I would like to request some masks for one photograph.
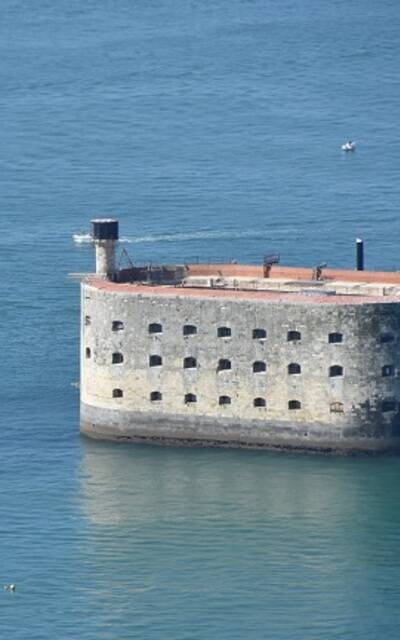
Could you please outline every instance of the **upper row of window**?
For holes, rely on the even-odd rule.
[[[252,339],[265,340],[267,337],[267,331],[263,328],[256,328],[252,330]],[[328,334],[328,343],[339,343],[343,342],[343,334],[339,332],[332,332]],[[295,330],[287,331],[287,341],[293,342],[297,342],[301,341],[301,332]],[[162,324],[158,323],[150,323],[148,326],[148,334],[161,334],[163,330]],[[188,324],[182,326],[182,332],[184,336],[188,336],[197,334],[197,326]],[[225,326],[221,326],[217,328],[217,337],[231,337],[232,333],[232,328]],[[395,340],[395,336],[391,333],[386,332],[379,335],[379,339],[381,343],[390,343]],[[112,331],[116,332],[124,330],[124,322],[119,320],[114,320],[112,323]],[[91,316],[85,315],[85,326],[91,325]]]

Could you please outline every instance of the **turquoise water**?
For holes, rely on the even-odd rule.
[[[366,267],[398,269],[399,140],[398,128],[400,8],[392,0],[319,0],[180,2],[173,0],[96,2],[3,0],[0,27],[1,297],[0,584],[17,583],[16,593],[0,590],[0,636],[20,640],[220,639],[320,640],[398,638],[399,619],[399,459],[347,459],[232,451],[169,449],[95,443],[79,438],[78,393],[71,384],[78,379],[79,289],[66,274],[93,268],[91,247],[72,243],[72,234],[87,230],[91,215],[118,215],[127,251],[135,261],[231,258],[259,263],[266,252],[280,251],[283,263],[354,267],[354,237],[366,239]],[[339,146],[350,137],[358,143],[355,154],[343,154]]]

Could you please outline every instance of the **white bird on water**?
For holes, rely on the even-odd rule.
[[[16,588],[16,586],[13,582],[12,584],[8,584],[3,587],[5,590],[9,590],[10,591],[15,592]]]

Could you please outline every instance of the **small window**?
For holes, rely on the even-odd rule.
[[[154,391],[150,393],[150,401],[153,402],[161,401],[162,399],[162,394],[158,391]]]
[[[253,364],[253,372],[256,373],[262,373],[266,371],[266,363],[262,361],[255,361]]]
[[[113,398],[119,398],[123,397],[123,393],[122,389],[118,388],[114,388],[112,394]]]
[[[331,333],[330,333],[328,337],[328,342],[331,343],[341,343],[343,340],[343,334],[335,332]]]
[[[289,331],[287,334],[287,341],[290,341],[297,342],[301,340],[301,333],[297,331]]]
[[[288,374],[291,375],[296,374],[300,374],[301,372],[301,366],[297,363],[290,363],[288,366]]]
[[[230,337],[231,335],[231,328],[227,327],[219,327],[217,331],[218,338],[219,337]]]
[[[382,412],[386,412],[395,411],[397,407],[397,402],[391,399],[389,399],[387,400],[382,401]]]
[[[183,335],[186,336],[193,335],[197,334],[197,327],[193,325],[184,325],[183,328]]]
[[[254,399],[253,404],[254,407],[265,407],[266,405],[266,401],[265,399],[261,397],[258,397]]]
[[[149,358],[149,366],[152,367],[161,366],[162,364],[162,357],[158,355],[151,355]]]
[[[340,402],[334,402],[330,404],[330,412],[333,413],[343,413],[344,411],[344,407],[342,403]]]
[[[112,362],[113,364],[117,364],[122,363],[124,359],[123,354],[118,352],[114,352],[112,355]]]
[[[91,349],[88,347],[86,347],[85,354],[86,354],[86,358],[89,359],[91,358]]]
[[[394,366],[392,365],[386,365],[382,367],[382,377],[385,377],[394,376]]]
[[[253,339],[260,339],[258,340],[266,339],[267,335],[266,329],[258,328],[257,329],[253,329],[252,335]]]
[[[220,396],[219,399],[219,405],[227,405],[231,404],[231,398],[228,396]]]
[[[120,331],[124,329],[124,323],[121,321],[117,320],[112,322],[112,331]]]
[[[218,363],[218,371],[229,370],[231,369],[231,361],[227,359],[220,359]]]
[[[380,336],[380,342],[383,343],[389,343],[394,341],[394,335],[390,333],[382,333]]]
[[[149,334],[158,334],[162,333],[162,325],[158,323],[151,323],[150,325],[149,323],[148,330]]]
[[[184,400],[185,404],[195,403],[197,402],[197,398],[195,394],[189,393],[185,395]]]
[[[342,367],[338,365],[334,365],[329,368],[329,376],[332,377],[338,377],[343,376],[343,367]]]
[[[185,357],[183,363],[183,367],[187,369],[188,368],[196,368],[197,366],[197,362],[196,358],[192,357]]]
[[[86,326],[90,326],[91,324],[91,317],[89,315],[85,315],[85,324]]]
[[[301,402],[297,400],[290,400],[288,403],[288,409],[291,410],[297,410],[301,409]]]

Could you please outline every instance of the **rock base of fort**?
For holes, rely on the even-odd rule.
[[[375,425],[373,433],[363,426],[357,427],[352,424],[346,424],[339,428],[335,425],[325,424],[317,424],[257,421],[237,421],[226,418],[211,419],[204,416],[170,415],[155,412],[149,413],[107,409],[81,404],[81,433],[91,438],[116,441],[179,446],[220,447],[292,451],[315,453],[352,455],[359,454],[400,453],[400,437],[388,436],[383,427],[381,436]]]

